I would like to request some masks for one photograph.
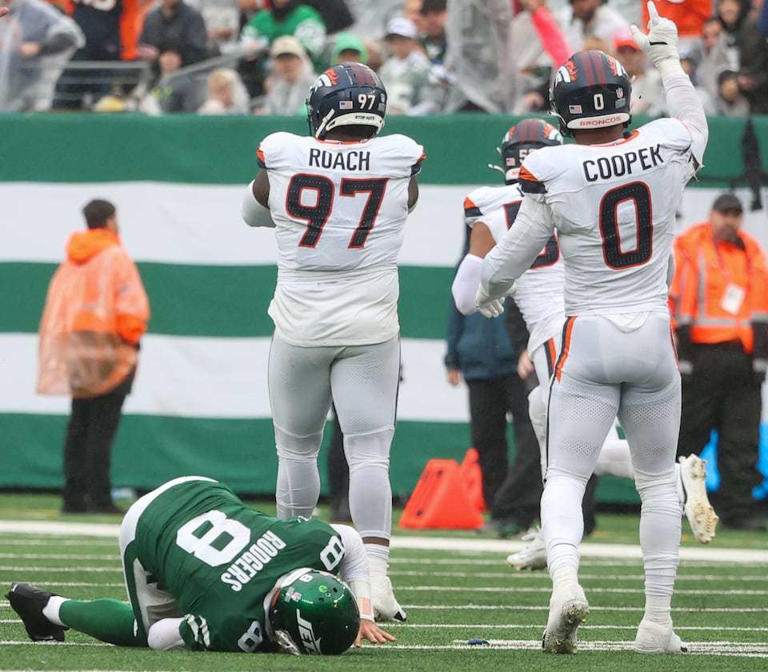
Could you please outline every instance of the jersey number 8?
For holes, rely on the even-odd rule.
[[[300,247],[316,248],[333,208],[335,188],[334,182],[325,176],[305,174],[295,174],[287,187],[285,210],[290,216],[307,222],[307,228],[299,243]],[[343,178],[340,185],[340,196],[345,197],[354,197],[359,193],[369,193],[358,224],[351,237],[348,245],[348,249],[362,249],[375,223],[385,194],[388,178],[353,179]],[[302,196],[306,190],[317,192],[314,205],[302,204]]]

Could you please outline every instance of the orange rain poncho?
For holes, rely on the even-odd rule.
[[[71,235],[67,249],[67,259],[57,270],[49,287],[40,327],[38,392],[42,394],[67,395],[80,398],[96,396],[110,392],[132,372],[137,363],[137,346],[149,320],[149,303],[136,266],[121,245],[118,235],[102,227]]]

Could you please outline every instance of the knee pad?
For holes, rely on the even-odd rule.
[[[299,436],[286,432],[275,425],[274,429],[277,453],[279,458],[300,461],[305,461],[316,460],[322,443],[322,431],[317,433],[304,436]]]
[[[391,443],[394,432],[393,428],[367,434],[351,435],[344,435],[344,445],[345,453],[351,475],[360,468],[373,466],[382,468],[388,471]]]

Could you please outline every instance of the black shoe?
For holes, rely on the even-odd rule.
[[[757,517],[750,517],[728,518],[723,517],[720,522],[724,528],[745,531],[764,532],[768,531],[768,524],[765,519]]]
[[[125,512],[113,503],[108,503],[99,505],[89,504],[86,510],[87,513],[92,514],[112,514],[123,515]]]
[[[49,641],[53,640],[61,642],[65,640],[64,632],[67,628],[53,624],[44,616],[43,611],[53,593],[39,589],[27,583],[15,583],[6,596],[14,610],[21,618],[31,641]]]
[[[83,502],[66,502],[66,501],[62,504],[61,511],[62,514],[74,514],[85,513],[87,510],[86,504]]]

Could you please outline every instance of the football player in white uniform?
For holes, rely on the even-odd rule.
[[[543,649],[560,653],[576,651],[576,630],[590,609],[578,579],[578,547],[583,526],[579,504],[605,437],[617,414],[631,447],[636,484],[641,500],[640,542],[644,557],[646,608],[635,639],[635,650],[646,653],[678,653],[688,651],[672,628],[671,603],[679,555],[681,505],[676,491],[674,461],[680,418],[680,379],[672,343],[667,302],[667,274],[677,212],[684,188],[702,162],[709,132],[701,102],[680,64],[675,23],[659,17],[651,2],[648,36],[633,28],[635,39],[661,73],[672,118],[653,121],[624,138],[628,122],[631,85],[619,62],[599,51],[578,52],[559,68],[552,83],[551,102],[564,131],[574,134],[575,144],[541,149],[527,157],[519,175],[524,199],[514,225],[484,260],[477,304],[484,307],[503,296],[531,264],[556,229],[565,264],[565,323],[563,341],[550,390],[547,441],[547,479],[542,500],[542,523],[553,590]]]
[[[456,307],[465,315],[475,312],[475,299],[480,280],[482,260],[512,226],[524,196],[517,182],[522,161],[532,152],[543,147],[562,144],[561,133],[543,120],[527,119],[514,126],[505,135],[499,148],[506,187],[480,187],[467,196],[464,203],[465,223],[472,228],[469,251],[460,265],[452,287]],[[540,384],[529,394],[529,412],[542,452],[542,476],[546,476],[545,449],[547,405],[550,381],[560,348],[559,338],[565,321],[564,294],[564,271],[556,236],[552,236],[529,269],[517,280],[511,293],[522,315],[529,333],[527,352]],[[702,543],[708,543],[714,536],[717,518],[708,500],[706,489],[706,463],[695,455],[680,458],[680,465],[676,465],[678,491],[695,537]],[[612,425],[602,447],[595,468],[596,475],[612,475],[634,479],[629,446]],[[518,569],[543,569],[546,565],[545,545],[539,531],[531,530],[525,539],[528,543],[524,548],[508,557],[508,563]],[[497,311],[501,309],[500,303],[490,307]]]
[[[269,393],[279,461],[276,497],[279,517],[311,516],[321,490],[317,462],[326,415],[333,400],[344,437],[344,447],[350,470],[349,502],[352,518],[366,545],[371,569],[372,604],[379,620],[405,620],[405,613],[396,601],[387,575],[391,527],[390,446],[394,431],[400,360],[397,257],[402,243],[407,215],[418,199],[417,173],[425,156],[421,146],[404,135],[377,136],[384,123],[388,95],[377,75],[365,65],[348,63],[331,67],[316,80],[307,100],[310,137],[277,132],[262,140],[257,155],[262,169],[249,188],[243,204],[243,217],[249,225],[274,227],[278,245],[278,280],[269,312],[276,326],[269,358]]]

